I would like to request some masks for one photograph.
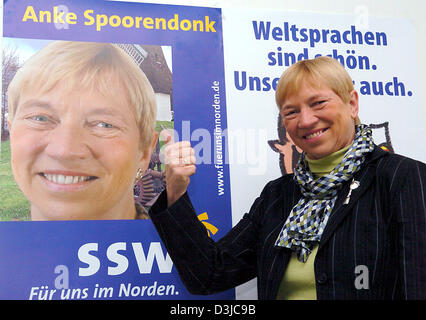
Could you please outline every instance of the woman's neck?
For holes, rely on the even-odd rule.
[[[349,146],[346,147],[331,154],[320,159],[310,159],[307,155],[305,156],[309,166],[310,171],[311,171],[315,178],[318,178],[325,175],[329,174],[342,160],[346,152],[349,148]]]

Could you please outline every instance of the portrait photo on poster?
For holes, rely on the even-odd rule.
[[[218,89],[223,97],[220,104],[221,128],[227,128],[221,9],[172,5],[91,0],[55,1],[14,0],[3,2],[3,52],[0,181],[0,257],[0,299],[51,300],[147,299],[151,300],[190,299],[196,297],[185,288],[164,243],[160,239],[148,213],[165,189],[165,163],[162,156],[166,142],[160,133],[167,130],[175,140],[187,136],[196,144],[203,139],[197,133],[213,133],[217,112],[211,99]],[[217,167],[202,164],[193,180],[194,189],[189,190],[196,200],[197,218],[206,228],[212,238],[222,237],[229,229],[231,224],[228,165],[223,164],[220,172],[223,192],[219,195]],[[198,299],[235,299],[234,290],[230,289],[212,296]],[[206,155],[212,147],[204,143]]]
[[[46,40],[15,38],[3,38],[2,109],[2,154],[1,161],[2,173],[5,178],[2,183],[0,221],[148,219],[147,212],[165,186],[165,169],[158,156],[163,143],[157,137],[161,130],[173,128],[172,70],[171,46]]]

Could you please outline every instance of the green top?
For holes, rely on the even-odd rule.
[[[277,300],[316,300],[316,290],[314,268],[315,257],[318,249],[318,245],[315,245],[306,262],[304,263],[299,261],[295,253],[292,253],[290,260],[279,288],[277,296]],[[331,172],[341,161],[349,146],[318,160],[310,159],[306,156],[308,163],[310,169],[316,179]]]
[[[310,159],[307,155],[306,158],[310,170],[313,174],[316,179],[320,178],[322,176],[329,174],[342,160],[346,152],[349,148],[349,146],[344,148],[323,158],[315,160],[316,159]]]

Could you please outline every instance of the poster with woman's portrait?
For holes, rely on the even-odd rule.
[[[163,130],[172,131],[175,140],[186,139],[198,143],[219,126],[226,130],[226,115],[221,17],[220,9],[102,1],[46,1],[42,3],[22,0],[4,3],[2,95],[2,120],[0,218],[1,256],[0,299],[59,300],[96,299],[186,299],[195,298],[183,286],[174,267],[149,218],[148,211],[165,187],[165,166],[161,153],[164,143],[161,134]],[[197,199],[197,214],[211,237],[222,237],[231,225],[229,193],[217,191],[217,170],[207,162],[200,164],[195,180],[206,187],[189,190]],[[228,166],[221,162],[220,171],[223,176],[222,189],[228,189]],[[207,299],[233,299],[234,291],[230,290]],[[214,146],[205,144],[199,150],[199,154],[212,155]]]
[[[19,188],[28,201],[2,210],[1,220],[92,220],[146,218],[146,212],[165,187],[165,171],[160,159],[160,141],[158,134],[165,128],[173,128],[171,47],[134,44],[115,44],[11,38],[3,38],[3,52],[15,65],[14,74],[3,74],[3,88],[8,90],[3,95],[3,107],[7,112],[7,129],[5,147],[10,148],[11,170]],[[83,152],[79,160],[73,156],[75,146]],[[132,77],[125,78],[116,70],[127,70],[126,74],[135,73]],[[138,157],[131,156],[141,150],[144,162],[140,164]],[[62,130],[69,130],[69,136],[57,134]],[[75,121],[67,121],[67,114],[72,113]],[[150,142],[144,142],[143,137],[153,135]],[[139,86],[131,87],[138,79],[142,79]],[[139,102],[131,96],[145,97]],[[83,83],[90,73],[92,80]],[[102,203],[102,207],[94,208],[95,203]],[[34,176],[33,167],[40,167]],[[94,68],[103,70],[95,75]],[[106,87],[102,92],[102,81]],[[128,174],[127,182],[122,178]]]
[[[0,194],[0,299],[61,300],[134,299],[256,299],[255,280],[234,289],[210,296],[191,295],[185,288],[147,213],[166,185],[162,151],[164,144],[163,130],[172,131],[174,141],[189,140],[195,152],[197,169],[187,189],[198,217],[213,240],[220,240],[246,213],[267,182],[292,172],[302,152],[292,141],[282,120],[275,98],[275,90],[282,72],[299,60],[328,56],[338,60],[348,72],[359,95],[359,119],[372,128],[374,142],[384,150],[425,162],[425,124],[416,54],[416,31],[409,20],[369,16],[364,13],[340,14],[236,8],[214,8],[150,4],[140,2],[64,0],[15,0],[3,2]]]

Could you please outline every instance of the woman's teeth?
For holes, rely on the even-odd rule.
[[[93,177],[87,176],[72,176],[57,174],[43,174],[44,177],[48,180],[55,183],[62,184],[75,184],[77,183],[86,181],[91,179]]]
[[[311,139],[316,137],[323,133],[325,130],[321,130],[319,131],[318,131],[314,133],[310,134],[304,137],[307,139]]]

